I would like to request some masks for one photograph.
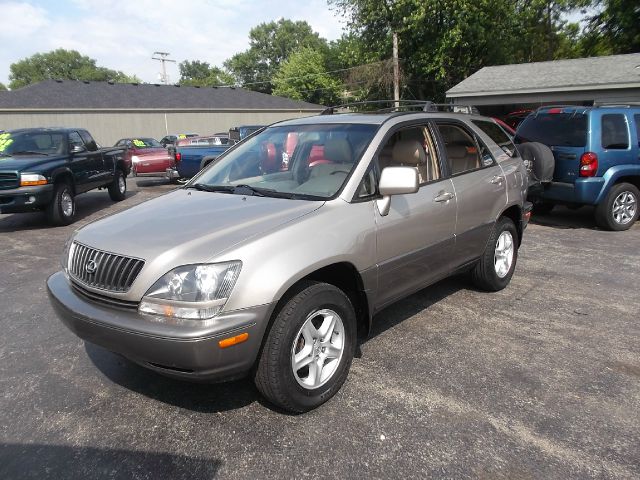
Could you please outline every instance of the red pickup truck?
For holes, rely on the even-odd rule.
[[[165,176],[167,169],[175,169],[175,158],[158,141],[152,138],[125,138],[116,142],[115,146],[125,148],[125,161],[132,163],[132,176]]]

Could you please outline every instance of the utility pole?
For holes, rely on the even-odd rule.
[[[161,52],[155,51],[151,59],[160,61],[162,64],[162,69],[161,80],[166,86],[169,82],[169,78],[166,71],[166,62],[176,63],[176,61],[171,59],[166,58],[171,54],[167,52]],[[155,57],[155,55],[159,55],[159,57]]]
[[[397,32],[393,31],[393,74],[394,94],[394,98],[395,108],[398,109],[399,107],[400,93],[400,88],[399,81],[400,83],[398,52],[398,39]]]

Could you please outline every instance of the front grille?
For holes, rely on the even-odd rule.
[[[87,290],[73,280],[72,279],[71,284],[75,292],[89,300],[106,306],[120,308],[128,310],[137,310],[139,302],[122,300],[97,293]]]
[[[69,270],[71,277],[84,285],[99,289],[116,292],[127,292],[144,266],[144,261],[140,259],[119,255],[88,247],[75,241],[70,252]]]
[[[18,176],[16,173],[0,173],[0,189],[11,189],[19,187]]]

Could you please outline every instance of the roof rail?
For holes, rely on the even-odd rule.
[[[640,106],[640,102],[635,102],[615,103],[599,102],[595,101],[593,106],[596,107],[609,107],[628,108]]]
[[[543,110],[541,109],[558,108],[590,108],[589,106],[565,104],[560,104],[556,105],[544,105],[537,108],[536,111]]]
[[[355,106],[369,106],[387,104],[389,106],[373,110],[367,110],[367,112],[374,113],[384,113],[404,110],[415,109],[426,112],[450,111],[456,113],[462,113],[475,114],[479,113],[476,107],[465,105],[443,104],[438,104],[430,101],[422,100],[370,100],[347,103],[329,107],[322,111],[320,115],[330,115],[338,113],[352,113],[351,111],[347,112],[338,112],[335,110],[344,109],[350,109]]]

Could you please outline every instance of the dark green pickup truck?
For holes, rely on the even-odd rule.
[[[8,131],[0,133],[0,213],[15,213],[45,210],[50,223],[57,225],[64,225],[72,223],[76,212],[74,196],[94,189],[107,189],[112,200],[117,201],[124,200],[126,193],[126,177],[131,169],[131,165],[124,157],[124,150],[117,148],[100,148],[92,137],[86,130],[73,128],[31,128]]]

